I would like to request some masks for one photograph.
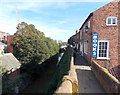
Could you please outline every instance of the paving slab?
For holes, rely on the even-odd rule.
[[[75,57],[75,69],[77,74],[78,82],[78,86],[79,88],[78,89],[79,93],[104,93],[106,95],[104,90],[94,75],[91,69],[90,65],[83,57],[78,54],[76,54]]]

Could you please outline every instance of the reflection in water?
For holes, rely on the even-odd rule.
[[[58,66],[59,63],[64,53],[61,53],[58,58],[58,61],[56,65]]]

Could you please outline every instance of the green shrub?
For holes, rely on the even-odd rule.
[[[17,27],[17,32],[15,36],[14,35],[14,40],[12,44],[14,46],[15,54],[15,55],[22,64],[33,63],[38,63],[40,64],[52,56],[58,53],[59,51],[59,46],[56,42],[56,41],[50,38],[46,37],[45,36],[43,32],[41,32],[35,28],[35,26],[31,24],[29,26],[27,23],[23,22],[19,25],[22,25],[25,27],[21,29],[20,26]],[[22,31],[22,33],[19,33],[20,32]],[[17,34],[18,32],[19,34]]]

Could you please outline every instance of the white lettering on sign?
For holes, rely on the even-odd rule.
[[[97,32],[93,32],[92,35],[92,57],[95,58],[97,57],[97,53],[98,41],[98,33]]]
[[[93,48],[93,51],[97,51],[97,49],[95,48]]]
[[[97,47],[97,44],[93,44],[93,47]]]
[[[97,43],[97,40],[95,39],[94,38],[93,42]]]
[[[97,39],[97,36],[95,35],[94,34],[93,39]]]
[[[93,52],[93,55],[96,55],[96,52]]]

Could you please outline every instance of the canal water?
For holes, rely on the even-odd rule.
[[[65,53],[61,53],[58,58],[58,61],[56,65],[58,66],[61,59],[64,54]]]

